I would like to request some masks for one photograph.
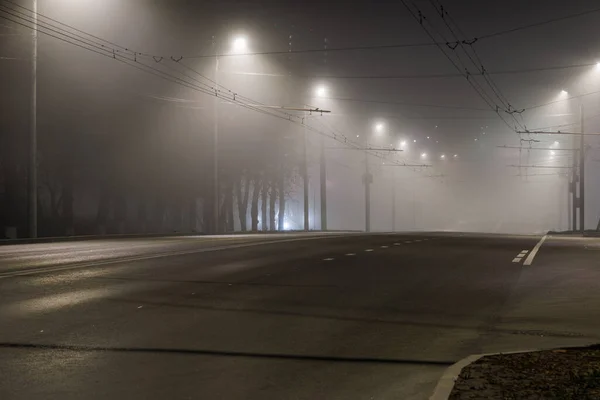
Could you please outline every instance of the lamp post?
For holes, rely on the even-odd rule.
[[[32,78],[31,89],[30,120],[29,142],[28,179],[28,216],[29,238],[37,238],[38,233],[37,208],[37,114],[37,63],[38,43],[37,28],[32,31],[31,80]],[[37,14],[38,0],[33,0],[32,5],[34,28],[37,27]]]
[[[219,84],[219,57],[218,47],[215,42],[215,87],[217,95],[215,99],[214,116],[213,145],[213,222],[213,230],[216,234],[220,233],[219,214],[219,202],[220,198],[219,193],[219,157],[218,153],[219,145],[219,103],[220,101],[218,96]],[[231,43],[231,48],[230,52],[233,54],[243,54],[247,52],[248,46],[248,39],[244,36],[235,36]]]
[[[322,231],[327,231],[327,191],[326,184],[327,170],[325,152],[325,139],[322,135],[321,139],[320,160],[320,187],[321,225],[320,227]],[[327,95],[327,88],[322,85],[315,88],[315,93],[317,97],[322,98]]]

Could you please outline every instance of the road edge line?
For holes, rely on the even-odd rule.
[[[546,233],[536,245],[532,251],[529,254],[522,265],[527,266],[531,265],[537,253],[541,247],[548,237]]]

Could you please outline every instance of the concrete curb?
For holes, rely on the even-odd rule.
[[[437,384],[433,394],[428,398],[431,400],[447,400],[454,387],[456,380],[461,373],[462,369],[484,356],[483,353],[479,355],[471,355],[458,361],[458,362],[447,368]]]
[[[549,351],[559,349],[568,349],[572,350],[589,348],[598,345],[594,343],[592,343],[586,346],[568,346],[552,348],[543,348],[523,350],[501,352],[477,354],[471,355],[464,358],[447,368],[435,387],[433,394],[429,398],[429,400],[448,400],[458,377],[464,368],[484,357],[495,355],[505,355],[525,353],[545,351]]]

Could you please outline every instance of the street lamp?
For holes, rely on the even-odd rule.
[[[383,133],[385,126],[383,123],[380,122],[375,125],[375,132],[379,134]]]
[[[443,161],[446,157],[443,153],[440,157]]]
[[[421,154],[421,158],[423,158],[423,159],[427,158],[427,152],[426,154],[425,152]]]
[[[315,90],[315,95],[318,97],[325,97],[327,93],[327,89],[325,86],[321,85],[322,86],[318,86]]]
[[[232,44],[232,53],[235,54],[243,54],[247,52],[248,46],[248,42],[246,37],[244,36],[238,36],[233,39]]]

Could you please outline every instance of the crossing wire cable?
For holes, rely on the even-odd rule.
[[[442,46],[438,44],[437,47],[452,64],[459,73],[466,79],[469,84],[482,99],[499,117],[502,121],[511,131],[515,131],[499,112],[497,107],[489,102],[485,96],[479,91],[470,78],[470,74],[464,74],[461,69],[457,64],[444,50]],[[411,15],[423,29],[433,42],[437,42],[431,32],[423,25],[423,21],[424,17],[419,9],[415,6],[419,14],[415,14],[415,13],[407,3],[406,0],[401,0],[402,3]]]
[[[51,24],[34,20],[14,14],[1,8],[0,11],[13,17],[22,20],[23,22],[13,19],[4,15],[0,15],[1,18],[19,25],[36,31],[64,42],[115,60],[133,67],[137,69],[173,83],[186,87],[199,92],[213,96],[215,94],[204,87],[194,84],[181,78],[167,73],[142,62],[136,57],[136,52],[129,53],[125,55],[105,46],[99,46],[91,41],[87,41],[81,38],[81,35],[71,35],[71,32],[59,29]],[[233,98],[222,97],[218,92],[216,97],[224,98],[229,101],[243,107],[263,114],[272,116],[289,121],[296,124],[304,126],[308,130],[322,136],[329,137],[345,145],[352,147],[360,147],[360,145],[348,140],[341,140],[336,136],[307,125],[303,122],[296,121],[253,106],[239,101]],[[385,158],[378,154],[371,154],[379,158]],[[370,154],[374,152],[366,152]],[[5,7],[12,11],[12,9]]]
[[[474,66],[480,70],[482,76],[505,109],[505,112],[509,113],[517,125],[522,129],[524,129],[523,125],[515,118],[511,103],[504,95],[490,76],[486,73],[486,69],[477,53],[476,49],[473,47],[474,43],[470,43],[465,40],[467,36],[457,24],[449,13],[444,7],[439,0],[429,0],[430,3],[436,11],[458,44],[458,45],[465,53]],[[459,38],[450,24],[447,20],[446,16],[454,26],[458,32],[464,39]],[[473,53],[474,58],[470,55],[466,46],[468,46]]]
[[[66,24],[64,24],[56,20],[18,5],[9,0],[2,0],[18,7],[29,11],[33,14],[61,25],[78,32],[89,36],[97,40],[91,40],[84,36],[66,31],[71,39],[90,46],[94,47],[100,51],[105,51],[114,54],[124,51],[126,54],[131,55],[137,60],[137,56],[146,54],[137,52],[125,47],[90,34]],[[0,7],[4,7],[20,15],[16,15],[4,10],[3,11],[8,13],[13,16],[20,19],[31,18],[27,14],[0,4]],[[56,26],[46,22],[37,20],[37,23],[42,25],[45,28],[53,32],[63,34],[60,30],[63,28],[51,29]],[[179,72],[188,78],[194,80],[199,84],[204,86],[208,89],[216,91],[221,89],[209,85]],[[216,84],[214,81],[204,76],[198,72],[188,67],[202,77]],[[154,61],[158,63],[163,59],[153,56]],[[217,85],[232,94],[234,92],[226,88],[221,85]],[[107,47],[103,42],[115,46],[117,49]],[[248,101],[253,101],[235,93],[235,95]],[[288,113],[282,113],[291,119],[292,115]],[[166,67],[174,71],[173,67],[166,65]],[[169,60],[177,62],[172,56]],[[28,19],[28,22],[32,23],[34,22]],[[255,103],[265,105],[259,102]],[[282,112],[278,110],[277,112]]]
[[[389,49],[408,48],[429,47],[438,45],[446,45],[446,43],[432,42],[418,43],[406,43],[400,44],[378,45],[352,46],[327,48],[328,49],[319,48],[300,50],[251,52],[243,54],[248,56],[257,55],[283,55],[312,53],[354,51]],[[600,12],[600,8],[596,8],[589,10],[580,12],[560,17],[523,25],[478,36],[473,37],[467,42],[476,42],[509,34],[516,32],[533,28],[561,21],[589,15],[595,13]],[[184,56],[184,58],[192,59],[193,58],[205,58],[219,56],[221,57],[236,56],[232,54],[214,54],[212,55],[196,55]]]

